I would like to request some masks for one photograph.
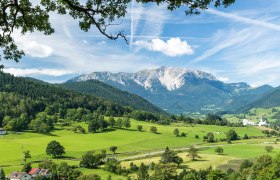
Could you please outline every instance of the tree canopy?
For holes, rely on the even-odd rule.
[[[19,50],[12,35],[14,30],[18,29],[23,35],[29,32],[39,31],[46,35],[50,35],[55,32],[55,31],[50,22],[50,14],[51,12],[63,15],[68,15],[80,22],[79,23],[80,29],[87,32],[89,29],[94,28],[98,30],[101,34],[110,39],[115,40],[121,37],[127,41],[124,32],[120,31],[114,34],[108,31],[108,26],[116,25],[116,20],[119,20],[127,14],[128,7],[132,0],[87,0],[83,1],[73,0],[41,0],[34,2],[30,0],[2,0],[0,4],[0,47],[3,51],[4,59],[18,61],[24,54],[23,50]],[[171,11],[175,10],[181,7],[185,8],[186,15],[200,14],[200,12],[211,6],[219,7],[220,6],[226,7],[234,3],[236,0],[136,0],[137,3],[155,3],[158,5],[167,5],[167,9]]]

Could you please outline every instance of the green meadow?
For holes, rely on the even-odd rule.
[[[180,154],[183,158],[186,165],[191,168],[201,167],[200,168],[209,166],[213,163],[217,166],[225,163],[229,160],[248,158],[254,158],[259,155],[266,153],[264,150],[264,146],[263,142],[268,141],[273,141],[273,139],[254,139],[237,141],[230,145],[224,142],[213,143],[211,144],[203,142],[203,137],[209,132],[213,132],[216,139],[225,138],[228,130],[233,128],[241,138],[246,134],[249,136],[263,136],[262,130],[252,127],[226,127],[210,125],[196,125],[174,124],[167,126],[133,120],[131,120],[131,127],[127,129],[110,129],[106,132],[100,133],[90,133],[82,134],[74,133],[70,127],[56,128],[51,135],[45,135],[29,132],[25,132],[14,134],[9,134],[5,136],[0,136],[0,166],[8,173],[21,170],[22,156],[22,149],[30,151],[32,157],[29,161],[36,162],[50,157],[46,155],[45,150],[48,143],[53,140],[60,142],[65,148],[66,153],[64,159],[54,160],[58,162],[65,161],[71,165],[78,165],[81,157],[85,152],[93,150],[98,151],[105,149],[110,154],[109,148],[112,146],[118,146],[116,157],[121,158],[133,156],[150,152],[162,150],[166,147],[174,148],[187,147],[194,144],[201,146],[211,146],[217,144],[224,145],[225,155],[219,156],[214,153],[214,148],[205,148],[201,150],[201,155],[206,161],[190,162],[184,151]],[[83,173],[88,174],[97,173],[103,178],[107,177],[109,173],[100,169],[94,170],[79,168]],[[187,137],[176,137],[172,134],[175,128],[179,129],[180,133],[185,132]],[[149,132],[150,126],[156,126],[158,130],[157,134]],[[137,125],[143,125],[143,132],[137,131]],[[147,158],[140,160],[134,160],[135,163],[147,162]],[[273,153],[277,152],[279,147],[276,143]],[[87,129],[86,123],[79,123],[83,126]],[[153,157],[156,162],[160,157]],[[148,158],[150,162],[154,159]],[[196,134],[200,138],[195,138]],[[36,163],[32,165],[36,167]],[[124,163],[129,163],[129,161]],[[120,177],[115,177],[119,179]]]

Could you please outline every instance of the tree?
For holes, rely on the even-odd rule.
[[[5,180],[6,179],[4,170],[2,169],[0,169],[0,180]]]
[[[211,142],[209,143],[215,142],[214,135],[212,132],[209,132],[207,135],[207,142]]]
[[[57,172],[60,178],[58,179],[77,179],[81,174],[81,172],[77,170],[74,169],[74,167],[69,165],[65,162],[61,162],[59,166],[57,168]]]
[[[167,164],[158,164],[155,166],[155,170],[154,174],[151,178],[151,179],[156,180],[167,180],[176,179],[177,174],[176,173],[177,168],[177,164],[171,163]]]
[[[137,128],[137,130],[141,132],[143,130],[143,126],[142,125],[138,125]]]
[[[200,158],[200,156],[198,154],[199,149],[195,148],[195,146],[190,146],[189,150],[188,151],[188,155],[187,156],[192,158],[193,162],[196,158]]]
[[[97,132],[97,131],[100,127],[97,121],[98,120],[93,120],[89,122],[88,128],[88,132],[95,132],[93,133]]]
[[[74,0],[63,0],[59,1],[55,0],[43,0],[36,2],[30,0],[22,1],[15,0],[9,1],[4,0],[0,5],[0,15],[1,19],[0,24],[0,31],[2,32],[0,36],[0,46],[3,50],[4,58],[17,61],[24,55],[24,51],[18,50],[13,38],[12,33],[16,28],[21,30],[21,34],[25,34],[28,32],[32,32],[37,31],[42,32],[46,35],[51,35],[55,31],[49,21],[49,14],[53,12],[62,15],[68,14],[75,19],[79,19],[79,25],[82,30],[87,32],[90,29],[94,28],[100,32],[101,34],[110,39],[115,40],[122,36],[126,41],[125,34],[121,31],[120,31],[113,35],[108,31],[110,24],[116,24],[116,21],[124,17],[127,13],[128,6],[131,0],[125,0],[119,1],[111,0],[105,1],[87,0],[82,2]],[[167,4],[167,9],[172,11],[180,7],[184,7],[187,15],[198,14],[202,11],[213,5],[216,7],[222,6],[226,7],[234,3],[236,0],[212,0],[214,1],[206,0],[188,0],[190,1],[180,0],[175,1],[171,0],[159,0],[155,1],[151,0],[136,0],[140,3],[151,3],[155,2],[159,5],[163,5]]]
[[[108,159],[110,160],[106,161],[104,169],[107,171],[114,173],[115,173],[120,169],[121,169],[120,165],[120,161],[119,163],[116,159]]]
[[[177,128],[175,128],[173,132],[174,135],[178,137],[180,132],[179,133],[179,129]]]
[[[273,148],[273,146],[265,146],[265,150],[269,153],[272,152]]]
[[[25,164],[26,162],[26,160],[31,158],[30,151],[24,151],[23,154]]]
[[[110,148],[110,152],[111,151],[115,154],[116,149],[117,151],[117,146],[111,146]]]
[[[223,154],[224,151],[222,147],[217,147],[216,149],[215,147],[215,152],[220,155]]]
[[[48,143],[46,150],[47,155],[51,155],[51,156],[56,158],[57,157],[61,157],[64,153],[65,155],[65,149],[62,145],[61,146],[59,142],[55,141],[50,141],[52,142]]]
[[[116,124],[117,127],[121,128],[123,124],[123,120],[120,118],[118,118]]]
[[[32,169],[31,163],[25,163],[23,166],[21,171],[24,172],[29,173]]]
[[[129,118],[125,118],[123,122],[126,129],[130,127],[131,127],[131,123]]]
[[[211,170],[207,176],[207,180],[221,180],[228,179],[226,177],[226,173],[222,172],[224,171],[218,170]]]
[[[238,140],[238,136],[236,132],[234,131],[236,130],[230,129],[226,134],[228,140],[231,141]]]
[[[93,152],[89,152],[85,153],[82,157],[82,161],[81,159],[80,164],[81,167],[90,168],[97,168],[97,166],[101,164],[103,159],[104,158],[102,154],[93,154]]]
[[[43,161],[39,163],[39,168],[44,169],[48,169],[52,171],[53,172],[55,172],[57,168],[57,166],[52,160],[47,159],[43,160]]]
[[[171,150],[167,147],[166,146],[165,152],[162,154],[160,162],[164,164],[170,163],[174,163],[178,165],[182,163],[183,161],[183,159],[177,155],[174,151]]]
[[[157,127],[153,126],[150,127],[150,132],[155,133],[157,133]]]
[[[244,139],[249,139],[248,135],[246,133],[243,138]]]
[[[116,122],[113,116],[110,116],[109,119],[109,124],[111,127],[112,128],[115,126]]]
[[[246,160],[242,162],[240,166],[240,169],[239,169],[241,172],[245,169],[249,168],[253,166],[253,162],[249,161],[250,160]]]
[[[141,163],[141,164],[138,170],[137,175],[137,179],[140,180],[148,180],[149,178],[149,172],[148,174],[149,167],[144,165],[144,163]]]

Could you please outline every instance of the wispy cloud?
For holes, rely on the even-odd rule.
[[[254,37],[252,37],[252,34],[251,29],[247,29],[247,28],[239,31],[233,30],[228,31],[230,32],[219,31],[215,34],[211,40],[212,48],[209,49],[203,52],[202,55],[199,56],[190,62],[193,63],[197,63],[206,59],[208,59],[212,56],[227,48],[229,48],[245,42],[250,39],[251,40],[257,37],[258,36],[256,33]]]
[[[237,15],[238,14],[231,13],[227,13],[213,9],[212,10],[211,8],[207,10],[208,13],[222,17],[231,19],[232,20],[244,23],[251,25],[255,25],[271,29],[275,30],[280,31],[280,25],[269,22],[256,19],[253,19]]]
[[[132,47],[134,35],[134,6],[135,0],[132,0],[131,7],[131,24],[130,31],[131,29],[130,36],[130,47]]]

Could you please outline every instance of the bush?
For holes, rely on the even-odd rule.
[[[155,133],[157,133],[157,127],[153,126],[150,127],[150,132]]]
[[[216,153],[220,155],[223,154],[223,150],[224,151],[222,147],[217,147],[215,150]]]
[[[181,135],[182,137],[186,137],[186,133],[182,132]]]
[[[117,151],[117,146],[111,146],[110,148],[110,152],[111,151],[115,154],[116,149]]]
[[[273,148],[273,146],[265,146],[265,150],[268,152],[272,152]]]
[[[143,130],[143,126],[142,125],[138,125],[137,128],[137,130],[141,132]]]

